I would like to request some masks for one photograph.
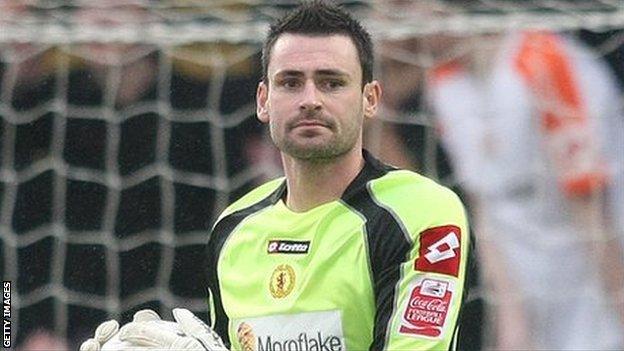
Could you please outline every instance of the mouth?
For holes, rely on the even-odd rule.
[[[298,127],[319,126],[324,126],[326,125],[320,122],[310,121],[305,121],[307,122],[302,122],[295,124],[295,128]]]
[[[305,119],[294,123],[294,124],[292,128],[293,129],[300,127],[322,127],[329,128],[329,124],[324,122],[320,120],[312,119]]]

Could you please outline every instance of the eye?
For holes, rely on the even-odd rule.
[[[345,84],[346,83],[342,80],[338,79],[326,79],[321,82],[321,86],[326,90],[335,90],[344,86]]]
[[[290,89],[298,88],[301,84],[301,83],[298,79],[294,78],[285,78],[279,82],[279,85],[284,87]]]

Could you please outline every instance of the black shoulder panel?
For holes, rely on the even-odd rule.
[[[369,155],[365,154],[366,163],[364,168],[345,192],[342,201],[362,215],[366,220],[366,230],[370,262],[372,272],[376,309],[373,342],[370,346],[369,350],[382,350],[386,342],[386,331],[392,315],[395,298],[395,288],[401,277],[401,265],[408,256],[412,245],[407,234],[403,232],[402,226],[390,211],[376,203],[367,188],[367,183],[371,180],[382,177],[391,169],[387,166],[374,159]]]

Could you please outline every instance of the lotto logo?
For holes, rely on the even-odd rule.
[[[267,247],[267,253],[272,254],[278,253],[287,254],[307,254],[310,246],[310,241],[303,241],[281,240],[270,240]]]
[[[451,225],[427,229],[420,234],[420,241],[419,256],[415,263],[415,269],[419,271],[432,272],[451,275],[458,277],[461,254],[461,232],[459,227]]]

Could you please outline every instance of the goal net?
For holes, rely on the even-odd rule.
[[[203,282],[203,246],[212,223],[223,208],[260,182],[280,174],[279,156],[271,145],[264,126],[255,120],[255,89],[260,77],[260,45],[269,22],[294,5],[295,1],[145,1],[32,1],[0,1],[0,275],[14,283],[12,317],[14,341],[20,343],[35,331],[42,328],[68,340],[71,345],[86,338],[105,319],[129,320],[135,311],[148,307],[165,314],[173,307],[185,306],[206,318],[206,295]],[[378,57],[377,74],[387,92],[379,119],[366,126],[366,146],[388,162],[420,171],[462,192],[463,184],[441,138],[435,114],[426,98],[428,91],[427,72],[441,61],[452,61],[488,44],[490,36],[536,28],[574,36],[597,58],[604,61],[616,79],[624,76],[621,58],[624,40],[624,3],[618,0],[562,1],[429,1],[425,2],[354,0],[343,2],[373,31]],[[482,304],[495,304],[502,299],[483,285],[468,298],[475,303],[473,314],[480,316]],[[461,45],[439,45],[441,37],[458,40]]]

